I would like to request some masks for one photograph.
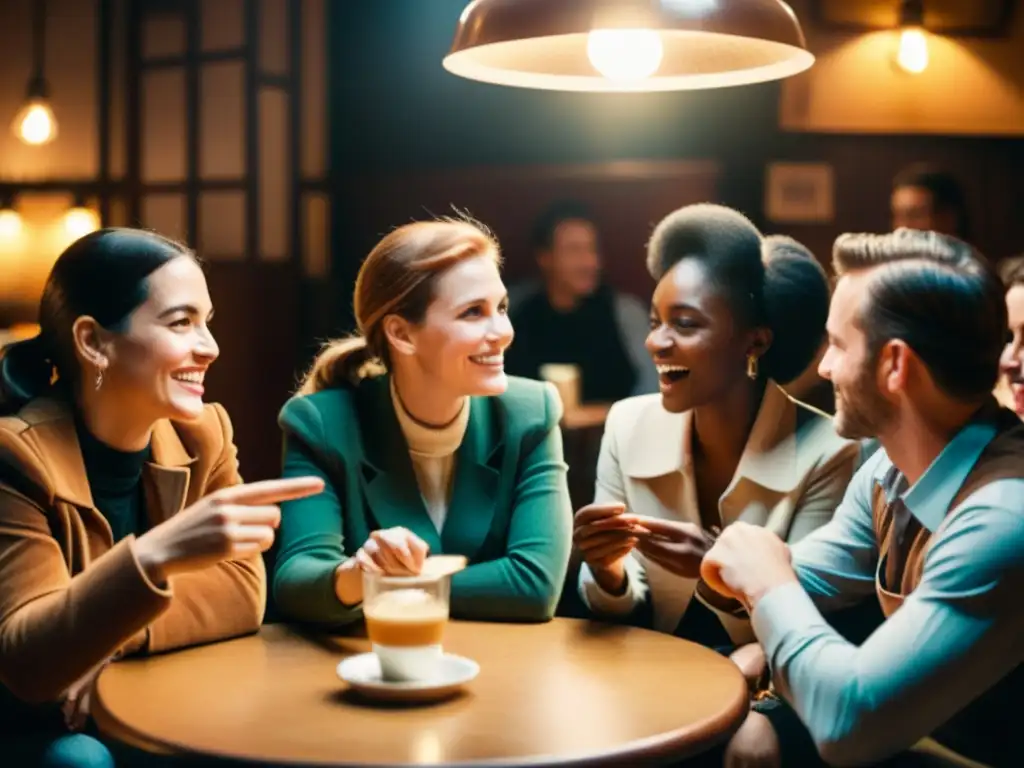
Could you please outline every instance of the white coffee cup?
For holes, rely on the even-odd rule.
[[[450,575],[423,575],[416,577],[389,577],[378,574],[364,573],[364,595],[363,612],[372,649],[379,661],[383,680],[391,682],[426,682],[438,677],[443,657],[442,636],[449,617]]]
[[[573,364],[549,363],[540,366],[539,371],[542,378],[554,385],[560,397],[565,412],[579,407],[580,401],[581,372],[579,366]]]

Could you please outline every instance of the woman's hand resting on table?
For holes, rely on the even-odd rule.
[[[262,481],[223,488],[207,496],[141,535],[134,543],[134,551],[140,565],[150,580],[163,585],[175,574],[197,571],[222,562],[250,556],[268,550],[272,544],[280,519],[279,502],[318,494],[324,489],[324,480],[313,477]]]
[[[389,576],[409,576],[420,574],[429,550],[428,544],[403,526],[386,529],[374,531],[355,555],[339,565],[335,572],[335,594],[344,605],[356,605],[362,601],[362,572],[380,573]]]

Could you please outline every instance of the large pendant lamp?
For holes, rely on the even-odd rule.
[[[810,68],[815,57],[807,51],[802,29],[792,9],[782,0],[472,0],[461,15],[452,47],[442,64],[448,71],[465,78],[507,86],[566,91],[661,91],[715,88],[782,79]]]

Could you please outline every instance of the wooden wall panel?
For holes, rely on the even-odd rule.
[[[819,225],[783,225],[765,221],[762,226],[766,232],[785,232],[804,242],[825,262],[829,262],[832,244],[839,233],[851,231],[887,232],[890,226],[889,201],[892,178],[900,169],[911,163],[924,161],[949,169],[963,183],[969,204],[974,244],[991,259],[999,260],[1024,251],[1024,220],[1018,214],[1020,200],[1024,199],[1024,139],[982,139],[935,137],[805,135],[785,135],[782,142],[785,148],[778,156],[768,156],[765,160],[800,160],[830,163],[834,169],[836,218],[833,222]]]
[[[464,211],[483,222],[496,233],[505,255],[505,276],[508,283],[537,276],[529,242],[535,218],[552,202],[568,198],[579,200],[592,208],[601,232],[606,273],[610,283],[647,301],[654,286],[644,267],[645,243],[654,225],[666,214],[683,205],[716,199],[718,170],[714,162],[666,161],[618,161],[580,165],[492,167],[477,169],[419,171],[397,177],[381,176],[357,180],[350,195],[352,220],[359,222],[362,250],[349,256],[360,262],[377,239],[396,226],[412,221]]]
[[[298,318],[297,293],[298,267],[290,264],[213,262],[204,265],[216,314],[212,328],[220,346],[221,356],[208,375],[207,402],[221,402],[232,417],[243,477],[248,481],[280,476],[282,440],[276,424],[277,413],[295,388],[295,342]]]

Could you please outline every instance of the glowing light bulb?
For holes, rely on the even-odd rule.
[[[18,212],[10,208],[0,209],[0,239],[11,239],[16,237],[21,233],[22,223],[21,217]]]
[[[71,209],[65,214],[64,223],[65,230],[67,234],[76,239],[99,229],[100,227],[99,217],[95,212],[87,208],[78,206]]]
[[[664,53],[662,41],[657,31],[645,29],[595,29],[588,34],[587,51],[590,62],[599,73],[611,81],[625,83],[643,80],[653,75],[659,69]]]
[[[31,145],[40,145],[50,142],[57,136],[57,123],[53,112],[48,102],[42,99],[33,99],[23,106],[15,118],[13,128],[15,135],[24,142]]]
[[[926,35],[923,29],[916,27],[909,27],[902,30],[897,58],[897,62],[902,69],[913,74],[919,74],[927,68],[929,61],[929,55]]]

